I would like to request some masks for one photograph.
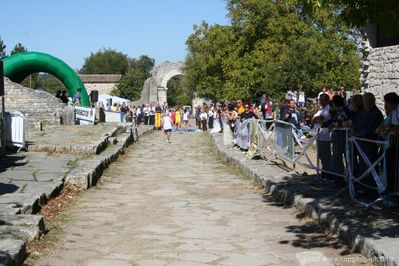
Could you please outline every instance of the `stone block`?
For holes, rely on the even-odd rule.
[[[2,225],[4,226],[0,226],[0,234],[6,234],[11,235],[18,239],[21,239],[25,241],[30,241],[35,240],[39,238],[42,232],[35,226],[28,226],[30,225],[24,226],[14,226]]]
[[[25,215],[27,214],[13,215],[5,214],[1,213],[0,216],[0,224],[4,225],[23,226],[35,226],[42,232],[44,232],[45,228],[43,217],[39,215]]]
[[[8,265],[12,264],[17,265],[22,265],[23,262],[26,257],[26,246],[24,241],[16,239],[11,235],[4,234],[0,235],[0,254],[6,255],[1,259],[3,259],[9,263]]]

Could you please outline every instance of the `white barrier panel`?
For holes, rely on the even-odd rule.
[[[95,121],[95,108],[83,107],[79,106],[75,106],[75,119],[79,120],[81,125],[94,125]]]
[[[123,118],[120,112],[105,111],[105,122],[122,122],[123,120]]]
[[[25,148],[25,126],[24,117],[21,112],[16,111],[12,111],[14,112],[6,112],[5,115],[5,124],[4,126],[5,130],[5,134],[6,146],[13,146],[21,148]]]
[[[295,154],[295,148],[293,132],[294,129],[292,124],[283,121],[277,120],[276,119],[274,126],[274,136],[276,152],[276,155],[280,157],[285,158],[289,161],[294,162]]]
[[[235,138],[237,146],[241,148],[246,150],[249,149],[250,144],[251,128],[251,121],[254,119],[247,119],[243,121],[238,120],[236,121],[235,132]]]

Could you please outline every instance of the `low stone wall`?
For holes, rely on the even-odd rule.
[[[24,116],[28,130],[39,129],[40,122],[44,125],[59,125],[61,121],[61,117],[64,104],[54,96],[44,91],[38,91],[31,89],[10,81],[9,79],[5,78],[5,107],[6,111],[20,111]]]

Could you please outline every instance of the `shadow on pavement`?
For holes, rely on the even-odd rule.
[[[0,159],[0,172],[3,172],[10,168],[26,165],[29,162],[26,160],[26,156],[22,154],[10,154],[12,155],[7,155]]]
[[[11,193],[12,193],[18,190],[19,187],[13,184],[10,184],[0,183],[0,195]]]
[[[336,218],[358,235],[376,240],[386,238],[399,238],[399,219],[398,208],[377,210],[373,209],[366,209],[359,205],[353,203],[350,199],[347,190],[337,196],[338,189],[333,187],[333,183],[321,182],[313,176],[286,176],[281,183],[280,181],[277,185],[279,189],[290,191],[294,193],[308,199],[307,204],[314,207],[320,211],[327,212],[328,216]],[[325,234],[316,227],[317,220],[309,224],[287,227],[287,231],[296,233],[297,239],[289,243],[295,246],[306,248],[322,247],[327,245],[335,247],[339,247],[339,242],[334,237]],[[263,194],[263,200],[265,203],[284,208],[292,208],[286,202],[294,203],[293,195],[281,194]],[[315,237],[310,234],[312,231],[317,233]],[[288,244],[282,240],[281,244]],[[361,199],[362,195],[357,197]]]

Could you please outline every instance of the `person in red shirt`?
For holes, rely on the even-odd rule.
[[[172,109],[171,114],[171,118],[173,125],[172,124],[173,128],[175,128],[176,118],[176,113],[174,109]]]

